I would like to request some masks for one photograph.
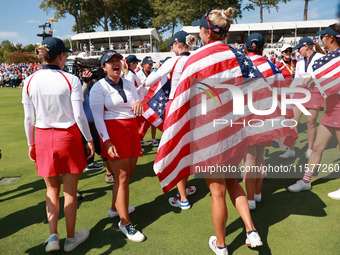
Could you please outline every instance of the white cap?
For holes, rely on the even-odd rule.
[[[77,57],[79,58],[88,59],[89,57],[87,53],[86,52],[82,52],[78,54]]]
[[[291,44],[284,44],[281,49],[281,53],[282,52],[289,48],[293,48]]]

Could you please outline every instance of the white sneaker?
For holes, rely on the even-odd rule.
[[[60,250],[59,240],[59,236],[56,234],[52,234],[44,243],[44,244],[47,243],[47,245],[45,249],[47,253],[48,252],[56,251]]]
[[[142,147],[145,147],[151,145],[149,143],[143,140],[140,141]]]
[[[118,212],[116,211],[114,211],[110,208],[107,214],[109,218],[113,218],[119,216]],[[134,212],[135,211],[135,207],[133,206],[129,206],[128,208],[128,212],[129,214]]]
[[[139,231],[135,229],[131,222],[128,225],[124,226],[121,225],[121,222],[119,222],[118,225],[119,228],[122,233],[130,240],[134,242],[142,242],[145,240],[145,236]]]
[[[187,184],[186,189],[186,195],[193,195],[196,191],[196,187],[194,186],[188,186]]]
[[[279,156],[281,158],[287,159],[288,158],[294,158],[295,156],[295,151],[290,149],[287,150],[287,151]]]
[[[306,159],[309,159],[312,152],[312,149],[308,149],[306,153]]]
[[[255,202],[261,202],[262,198],[262,194],[260,193],[258,194],[254,194],[254,198]]]
[[[186,210],[191,208],[191,206],[188,199],[184,201],[181,201],[180,197],[178,196],[174,197],[170,197],[168,200],[168,201],[172,206],[181,208],[182,210]]]
[[[88,239],[90,232],[88,229],[84,229],[83,231],[79,232],[75,232],[75,234],[74,238],[66,238],[64,247],[64,251],[69,252],[73,250],[79,245]]]
[[[328,197],[332,199],[339,200],[340,200],[340,188],[339,190],[332,192],[328,193]]]
[[[299,192],[303,190],[310,190],[311,188],[311,182],[307,183],[302,180],[298,180],[295,184],[291,185],[287,188],[289,190],[287,191],[294,192]]]
[[[154,138],[152,138],[151,141],[153,147],[157,147],[159,145],[156,139]]]
[[[248,200],[248,203],[250,211],[255,211],[256,209],[256,204],[255,200]]]
[[[246,242],[245,242],[247,246],[250,246],[252,248],[259,246],[261,246],[263,244],[260,237],[255,229],[254,231],[250,231],[249,235],[248,233],[246,234],[247,238],[246,237]]]
[[[228,252],[227,247],[221,249],[217,247],[217,243],[216,245],[217,240],[216,236],[211,236],[209,239],[209,246],[212,251],[216,254],[221,255],[228,255]]]

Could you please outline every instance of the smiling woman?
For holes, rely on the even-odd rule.
[[[113,194],[112,205],[108,213],[109,218],[120,216],[120,221],[118,225],[121,232],[126,235],[129,240],[136,242],[141,242],[145,240],[145,236],[142,233],[135,229],[130,220],[129,214],[135,210],[134,206],[129,206],[129,180],[133,176],[137,162],[138,157],[143,156],[139,139],[136,117],[141,115],[143,111],[142,104],[139,99],[135,85],[130,81],[120,78],[122,67],[122,55],[112,50],[105,53],[101,60],[102,69],[106,72],[106,77],[95,83],[90,93],[90,104],[96,127],[101,138],[102,150],[101,156],[107,163],[113,172],[115,182],[112,189]]]

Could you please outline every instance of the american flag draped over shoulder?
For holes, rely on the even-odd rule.
[[[272,99],[269,84],[264,81],[261,74],[248,57],[230,48],[224,43],[220,41],[215,41],[201,48],[191,55],[185,65],[172,103],[169,110],[168,116],[164,123],[164,129],[154,165],[154,170],[159,179],[164,193],[166,193],[182,179],[194,172],[195,166],[202,164],[236,165],[240,162],[243,156],[244,149],[248,146],[290,135],[294,136],[295,132],[293,129],[280,127],[270,128],[266,127],[252,128],[248,125],[222,125],[212,128],[212,119],[223,118],[240,123],[246,123],[253,115],[245,105],[245,116],[233,115],[233,98],[231,92],[226,88],[219,92],[223,103],[214,109],[214,98],[206,100],[210,110],[205,116],[200,113],[200,95],[205,92],[193,93],[193,90],[198,91],[196,87],[211,84],[232,84],[239,87],[246,96],[248,88],[252,87],[254,107],[258,109],[270,109]],[[277,119],[284,118],[276,113],[269,116],[262,116],[263,119]],[[260,76],[260,79],[252,79]]]
[[[313,67],[313,71],[314,71],[312,75],[316,84],[317,88],[319,89],[321,94],[325,97],[327,97],[340,91],[340,48],[336,50],[331,52],[326,55],[315,61]]]
[[[161,131],[163,130],[164,111],[167,101],[168,103],[171,86],[171,82],[168,76],[163,76],[161,80],[152,85],[143,101],[143,107],[144,111],[143,116],[146,120]]]
[[[270,81],[273,80],[282,80],[284,79],[282,74],[281,72],[271,61],[264,57],[260,55],[252,53],[249,53],[248,56],[252,61],[264,77]],[[272,85],[271,81],[270,84]]]

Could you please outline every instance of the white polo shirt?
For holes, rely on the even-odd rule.
[[[114,88],[103,78],[93,85],[90,92],[90,102],[91,110],[94,105],[100,106],[105,109],[104,114],[104,120],[115,119],[128,119],[136,117],[131,109],[136,101],[139,100],[135,85],[131,82],[127,80],[122,78],[123,84],[123,89],[127,98],[127,102],[125,104],[123,99],[116,89]],[[93,116],[97,113],[92,110]]]
[[[164,62],[164,64],[155,72],[151,72],[151,74],[147,77],[146,82],[146,87],[150,87],[166,75],[168,75],[173,71],[172,77],[171,80],[171,89],[169,97],[169,99],[173,99],[176,89],[177,89],[181,74],[182,74],[183,68],[189,56],[179,56],[173,57]]]
[[[142,101],[146,95],[148,91],[148,89],[142,86],[141,82],[137,75],[132,71],[129,68],[127,75],[125,77],[126,80],[130,81],[135,85],[137,92],[139,96],[139,100],[141,100]]]
[[[75,76],[61,70],[51,69],[43,69],[38,71],[25,79],[22,95],[22,104],[33,104],[36,115],[36,121],[35,126],[39,128],[68,128],[72,126],[76,123],[73,112],[71,101],[84,101],[80,80]]]

